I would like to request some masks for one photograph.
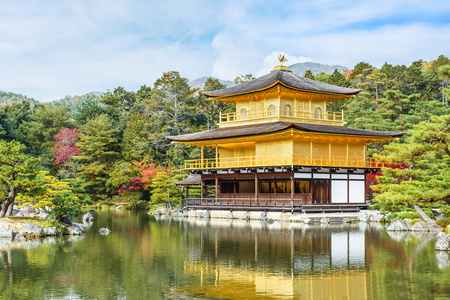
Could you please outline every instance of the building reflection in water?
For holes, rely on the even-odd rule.
[[[176,292],[211,298],[244,299],[270,298],[277,299],[285,298],[314,299],[371,299],[370,290],[370,274],[366,267],[366,241],[364,224],[346,225],[311,226],[292,223],[280,223],[268,224],[257,221],[251,222],[236,220],[210,220],[190,219],[184,222],[185,230],[188,239],[200,239],[200,248],[196,242],[188,243],[189,259],[185,261],[185,272],[187,276],[198,277],[198,284],[191,285],[185,290]]]

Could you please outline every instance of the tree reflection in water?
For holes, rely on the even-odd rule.
[[[434,247],[434,234],[421,235],[388,233],[378,224],[317,225],[309,226],[301,224],[248,222],[237,220],[219,220],[154,218],[143,213],[119,212],[96,213],[94,223],[85,237],[78,240],[66,238],[43,240],[37,248],[26,249],[15,243],[0,248],[0,257],[3,267],[0,273],[0,298],[76,298],[116,299],[169,298],[284,299],[321,299],[340,298],[363,299],[422,299],[450,296],[450,269],[443,257],[438,267]],[[99,227],[108,227],[113,231],[109,236],[98,235]]]

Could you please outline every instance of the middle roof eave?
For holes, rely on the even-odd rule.
[[[267,123],[247,125],[239,126],[225,127],[201,132],[176,136],[167,136],[168,139],[177,142],[201,141],[227,138],[231,138],[271,133],[278,132],[290,128],[292,128],[307,132],[325,133],[332,134],[340,134],[358,136],[381,137],[401,137],[405,132],[391,132],[377,131],[358,129],[340,126],[318,125],[312,124],[281,122],[274,122],[272,123]]]

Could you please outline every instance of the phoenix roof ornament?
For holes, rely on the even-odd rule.
[[[280,70],[289,71],[288,67],[282,65],[283,62],[287,62],[289,60],[284,56],[286,55],[279,54],[278,59],[280,63],[280,65],[279,66],[275,66],[273,70],[273,71],[278,70]]]
[[[288,60],[289,59],[285,58],[285,55],[281,55],[281,53],[278,57],[279,63],[280,61],[280,66],[281,66],[283,62],[287,62]]]

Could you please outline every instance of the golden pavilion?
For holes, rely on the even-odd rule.
[[[191,176],[178,184],[189,186],[199,184],[201,192],[199,197],[189,197],[189,191],[186,196],[186,208],[211,209],[221,209],[298,211],[355,210],[362,206],[366,206],[366,174],[373,172],[382,167],[382,163],[366,156],[366,147],[368,143],[392,140],[405,134],[401,132],[385,132],[357,129],[345,127],[343,112],[327,111],[327,103],[352,97],[362,91],[327,84],[296,75],[286,67],[280,65],[268,74],[245,83],[225,89],[207,92],[203,92],[210,100],[234,103],[237,111],[220,115],[219,128],[196,133],[166,137],[174,142],[201,147],[201,158],[185,161],[185,169],[190,170]],[[215,148],[215,157],[204,157],[205,147]]]

